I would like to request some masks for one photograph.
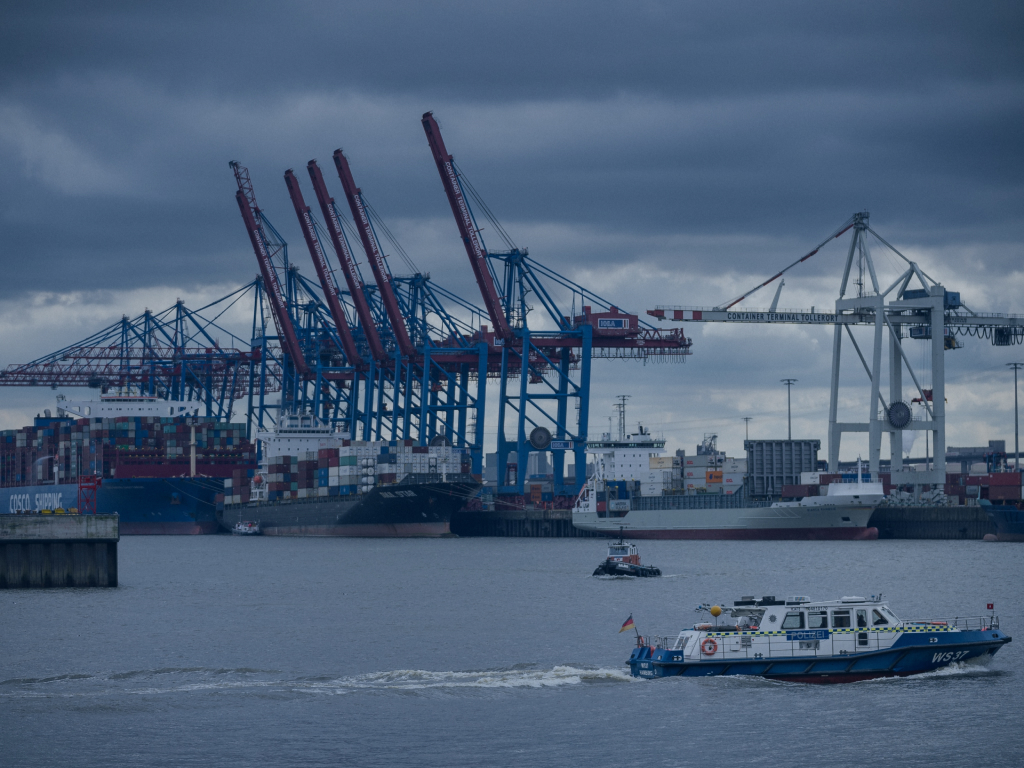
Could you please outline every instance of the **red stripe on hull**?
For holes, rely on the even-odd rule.
[[[878,529],[874,527],[862,528],[852,527],[850,528],[802,528],[750,529],[684,529],[662,530],[626,530],[621,534],[631,538],[642,539],[709,540],[873,540],[878,538]],[[619,531],[602,531],[610,537],[620,537]]]
[[[119,526],[120,535],[203,535],[216,533],[220,527],[215,523],[206,522],[202,523],[192,522],[128,522],[120,521]]]
[[[782,675],[778,676],[766,675],[767,679],[783,681],[816,684],[833,684],[863,681],[882,678],[911,676],[913,673],[878,672],[872,673],[827,674],[819,675]]]
[[[280,526],[262,529],[265,535],[276,536],[307,536],[387,538],[438,537],[450,535],[449,522],[428,523],[372,524],[293,526]]]

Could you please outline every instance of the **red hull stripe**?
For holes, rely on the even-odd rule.
[[[891,677],[906,677],[916,673],[876,672],[874,673],[825,674],[819,675],[783,675],[777,676],[767,675],[767,679],[780,680],[792,682],[819,684],[833,684],[854,682]]]
[[[851,528],[730,529],[685,529],[663,530],[626,530],[625,535],[633,538],[646,539],[732,540],[872,540],[878,538],[878,531],[876,527],[862,528],[855,527]],[[609,536],[619,536],[618,532],[606,531]]]
[[[274,536],[319,536],[342,537],[372,537],[376,538],[387,537],[436,537],[450,535],[449,523],[445,522],[432,523],[374,524],[291,526],[280,526],[264,529],[263,534]]]

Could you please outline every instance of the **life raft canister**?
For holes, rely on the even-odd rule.
[[[711,638],[706,638],[701,644],[702,652],[706,655],[713,656],[717,651],[717,642]]]

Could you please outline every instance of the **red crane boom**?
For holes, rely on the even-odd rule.
[[[337,215],[334,199],[329,195],[321,172],[315,160],[310,160],[307,167],[324,219],[328,224],[328,230],[336,253],[341,264],[348,288],[374,360],[381,361],[385,359],[386,355],[376,327],[375,321],[365,295],[362,280],[342,229],[342,225]]]
[[[284,175],[293,206],[302,228],[304,238],[313,261],[326,299],[327,305],[340,337],[344,352],[350,365],[359,366],[363,364],[345,315],[334,279],[321,244],[317,236],[310,208],[305,204],[297,179],[293,171],[289,168]]]
[[[262,228],[258,223],[259,209],[256,204],[247,170],[236,163],[231,163],[240,189],[236,193],[236,199],[255,254],[259,264],[264,283],[265,290],[270,300],[273,314],[279,333],[283,338],[283,345],[299,373],[304,377],[309,376],[309,369],[301,350],[288,310],[286,299],[282,291],[270,258]]]
[[[487,310],[496,334],[506,341],[512,341],[513,333],[506,319],[500,299],[487,263],[487,253],[479,237],[469,208],[457,179],[453,158],[447,151],[438,126],[430,111],[422,116],[422,124],[458,227]]]
[[[397,341],[401,354],[406,357],[413,357],[416,351],[411,341],[391,283],[391,277],[377,243],[368,215],[361,197],[361,190],[356,187],[348,162],[340,148],[333,155],[339,176],[373,274],[381,294],[382,300]]]

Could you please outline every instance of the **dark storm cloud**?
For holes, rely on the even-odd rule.
[[[5,8],[0,36],[0,222],[6,269],[0,297],[40,289],[244,282],[256,271],[234,202],[227,160],[238,158],[251,168],[260,202],[290,241],[302,247],[280,174],[341,145],[350,152],[359,183],[389,221],[443,221],[449,240],[435,254],[460,247],[417,119],[424,109],[436,109],[450,149],[495,210],[525,232],[549,225],[592,234],[585,247],[557,240],[526,243],[558,267],[645,260],[701,272],[715,250],[671,252],[673,238],[755,238],[726,252],[716,264],[758,275],[829,232],[853,211],[869,207],[888,232],[916,244],[977,246],[1021,241],[1024,14],[1017,4],[922,3],[837,5],[778,3],[571,3],[377,3],[353,4],[36,4]],[[1013,251],[1001,247],[991,255],[1012,269]],[[441,282],[467,284],[437,271]]]

